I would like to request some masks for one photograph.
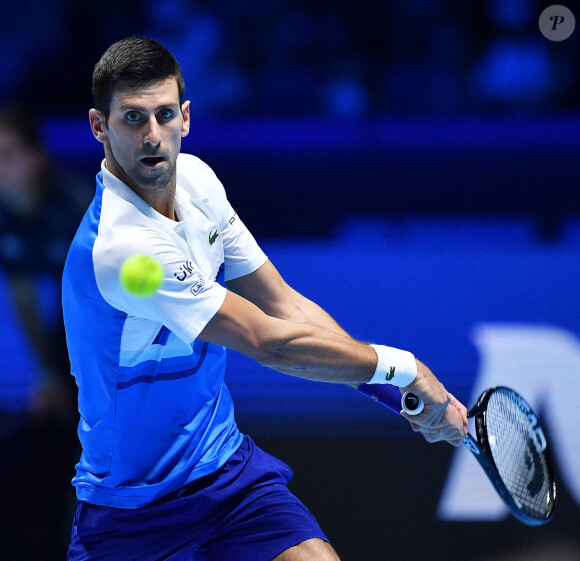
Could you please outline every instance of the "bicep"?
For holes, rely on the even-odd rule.
[[[273,317],[307,323],[330,330],[345,336],[351,337],[325,310],[295,290],[286,283],[271,262],[267,261],[264,265],[253,273],[233,280],[226,283],[229,289],[246,299],[252,302],[264,312]]]
[[[265,264],[252,273],[226,282],[228,289],[252,303],[265,313],[271,316],[286,319],[296,318],[300,308],[300,302],[301,296],[286,283],[271,261],[267,260]]]
[[[253,358],[259,362],[263,362],[276,346],[276,342],[284,339],[286,328],[284,321],[267,315],[251,302],[229,290],[221,307],[215,315],[206,325],[199,335],[199,339],[235,350]]]

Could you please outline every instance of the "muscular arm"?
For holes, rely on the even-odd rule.
[[[227,282],[229,291],[223,306],[202,332],[200,338],[237,350],[278,371],[292,375],[319,381],[344,383],[356,386],[369,380],[373,375],[377,362],[376,353],[371,347],[354,339],[338,325],[336,321],[320,307],[291,288],[282,278],[270,261],[253,273]],[[425,411],[420,415],[409,419],[414,430],[421,432],[429,442],[445,440],[456,446],[460,444],[467,428],[466,408],[451,395],[424,364],[417,360],[417,378],[409,388],[425,401]]]
[[[352,338],[330,315],[319,306],[296,291],[286,283],[271,262],[267,261],[262,267],[250,275],[227,282],[228,289],[252,302],[268,315],[282,319],[309,323],[343,335]]]
[[[230,291],[219,311],[206,326],[199,336],[200,339],[236,350],[275,370],[288,374],[313,380],[342,383],[354,383],[358,384],[368,381],[372,376],[376,367],[377,358],[374,350],[369,346],[357,341],[345,334],[301,321],[279,318],[268,315],[250,301]]]

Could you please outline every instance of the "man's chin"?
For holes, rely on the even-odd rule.
[[[169,187],[175,174],[170,173],[166,171],[154,169],[150,172],[136,174],[133,179],[141,189],[148,190],[160,190]]]

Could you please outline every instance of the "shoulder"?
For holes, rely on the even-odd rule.
[[[192,154],[184,153],[180,153],[177,158],[177,167],[178,173],[190,170],[198,170],[196,171],[205,170],[211,170],[208,164],[207,164],[198,157]]]
[[[118,273],[125,260],[134,255],[142,254],[153,255],[159,254],[163,255],[174,251],[174,243],[164,224],[144,214],[129,202],[105,190],[102,210],[92,251],[92,259],[94,271],[99,285],[103,288],[112,284],[116,285],[118,281]]]
[[[225,197],[225,191],[223,186],[210,166],[194,155],[182,153],[178,155],[177,164],[177,184],[183,188],[196,198],[203,198],[212,199],[218,197]]]
[[[95,250],[107,253],[108,257],[112,256],[117,248],[130,247],[135,247],[148,242],[151,235],[157,235],[162,232],[152,219],[144,214],[133,204],[110,189],[104,189],[101,208],[98,220],[97,234],[95,242]]]
[[[93,266],[97,280],[104,284],[116,283],[118,276],[118,272],[123,263],[131,256],[141,254],[151,254],[153,248],[165,242],[161,233],[152,228],[132,224],[132,225],[103,232],[98,235],[93,248]]]

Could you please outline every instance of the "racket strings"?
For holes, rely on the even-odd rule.
[[[509,390],[497,390],[491,396],[487,407],[486,416],[487,433],[492,455],[502,480],[518,506],[522,511],[536,518],[543,518],[549,514],[551,507],[551,484],[548,465],[543,453],[537,449],[534,439],[535,435],[526,415],[520,408]]]

